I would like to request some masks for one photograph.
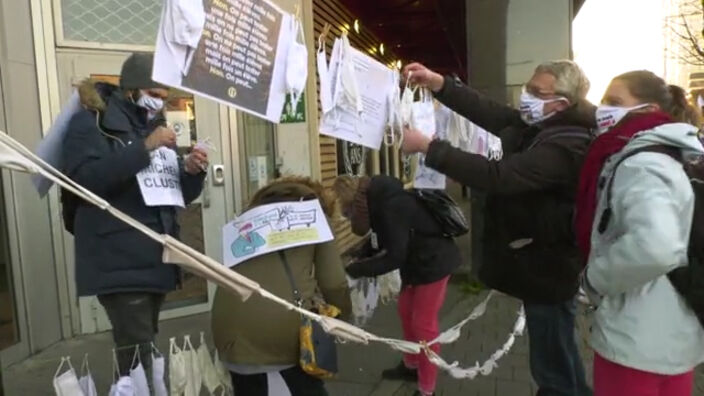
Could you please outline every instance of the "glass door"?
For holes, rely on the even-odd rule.
[[[245,170],[244,175],[246,179],[243,184],[243,200],[246,205],[257,190],[263,187],[273,180],[279,177],[276,149],[276,139],[275,137],[276,129],[274,124],[270,122],[246,113],[240,112],[240,127],[243,152],[241,154],[242,161],[241,165]]]
[[[201,140],[209,140],[216,149],[209,152],[211,167],[200,197],[178,213],[181,230],[181,240],[190,246],[218,260],[222,259],[220,231],[225,222],[225,194],[226,182],[212,182],[213,167],[219,167],[220,177],[226,171],[220,165],[224,160],[223,155],[230,151],[221,149],[221,124],[219,119],[220,109],[216,103],[181,91],[172,90],[166,102],[165,113],[168,122],[178,135],[178,151],[185,154],[191,145]],[[70,96],[74,85],[86,78],[117,84],[122,63],[129,54],[101,53],[85,53],[81,51],[63,51],[58,54],[59,78],[62,102]],[[214,287],[205,280],[184,271],[180,289],[168,294],[161,315],[162,319],[177,317],[204,312],[210,309]],[[95,297],[79,299],[82,332],[87,333],[109,329],[109,321]],[[64,234],[67,251],[73,252],[71,235]],[[69,257],[68,261],[72,269],[73,257]],[[68,276],[73,280],[73,273]],[[222,133],[229,133],[228,129]]]

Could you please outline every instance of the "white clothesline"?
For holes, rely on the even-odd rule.
[[[513,345],[516,337],[522,335],[525,327],[525,315],[522,307],[512,330],[503,346],[496,351],[484,364],[476,363],[473,367],[461,368],[458,362],[448,363],[429,348],[435,344],[448,344],[458,340],[461,328],[469,322],[482,316],[486,310],[487,304],[495,293],[491,290],[482,302],[463,320],[442,333],[435,339],[425,344],[378,336],[338,319],[322,316],[302,308],[262,288],[258,283],[231,270],[215,260],[201,253],[170,236],[159,234],[126,214],[113,207],[106,201],[75,182],[45,162],[21,144],[0,130],[0,168],[5,168],[15,171],[41,175],[90,203],[104,210],[164,246],[163,261],[177,265],[239,295],[244,302],[254,293],[289,310],[295,311],[320,323],[324,330],[344,341],[349,341],[367,345],[371,342],[384,344],[395,350],[405,353],[424,353],[433,364],[450,373],[453,377],[473,379],[478,375],[489,375],[497,365],[497,361],[508,352]]]

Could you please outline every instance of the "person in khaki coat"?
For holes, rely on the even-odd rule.
[[[212,328],[215,344],[221,358],[231,373],[235,393],[239,395],[262,396],[273,394],[274,390],[268,389],[267,376],[281,376],[293,396],[300,395],[312,396],[327,395],[322,381],[303,372],[299,366],[299,329],[301,322],[300,315],[254,294],[247,301],[219,287],[215,294],[212,311]],[[343,318],[351,314],[351,300],[343,266],[335,241],[288,249],[284,251],[303,301],[308,304],[318,298],[339,308]],[[289,177],[275,181],[258,191],[253,198],[249,208],[277,202],[319,199],[326,215],[331,216],[334,209],[334,199],[328,195],[320,184],[307,178]],[[293,300],[292,288],[278,252],[253,258],[232,268],[236,272],[258,282],[262,287],[283,298]]]

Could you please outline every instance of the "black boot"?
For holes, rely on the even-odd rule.
[[[396,367],[382,371],[382,378],[389,380],[399,380],[413,382],[417,381],[418,378],[416,369],[411,369],[406,367],[402,361]]]
[[[425,396],[418,390],[416,390],[413,395],[414,396]],[[435,396],[435,393],[434,393],[430,396]]]

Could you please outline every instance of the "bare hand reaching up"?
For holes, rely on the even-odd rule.
[[[427,88],[434,92],[439,92],[442,88],[444,84],[444,77],[440,74],[436,73],[419,63],[412,63],[404,67],[403,76],[406,80],[410,79],[410,83],[416,85]]]

